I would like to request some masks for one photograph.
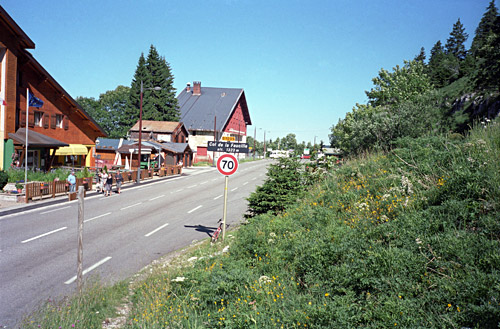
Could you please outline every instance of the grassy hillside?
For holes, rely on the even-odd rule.
[[[132,306],[126,328],[429,328],[497,328],[500,322],[500,127],[497,121],[488,126],[472,129],[468,137],[456,139],[441,137],[401,140],[390,154],[375,154],[349,161],[339,169],[330,172],[327,179],[312,189],[307,197],[277,216],[260,215],[251,219],[221,245],[201,247],[183,266],[159,267],[146,279],[132,286]]]

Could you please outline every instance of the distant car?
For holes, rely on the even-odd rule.
[[[301,157],[301,159],[310,159],[310,155],[305,155],[304,153]]]

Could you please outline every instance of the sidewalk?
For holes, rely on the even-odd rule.
[[[39,200],[35,200],[28,203],[19,203],[0,200],[0,217],[24,211],[38,208],[50,205],[61,204],[69,201],[68,194],[51,198],[47,198]],[[144,185],[161,180],[165,180],[177,177],[188,176],[206,170],[214,169],[212,167],[192,167],[188,168],[182,168],[182,175],[175,175],[159,177],[160,176],[153,176],[153,178],[144,180],[139,183]],[[135,183],[129,182],[122,185],[122,191],[138,185]],[[87,197],[98,195],[98,194],[95,189],[86,192]],[[113,186],[113,191],[116,189]]]

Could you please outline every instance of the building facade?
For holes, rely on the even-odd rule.
[[[237,142],[246,143],[247,130],[247,126],[251,124],[251,120],[244,90],[240,88],[223,88],[201,87],[201,82],[194,82],[193,87],[189,84],[177,96],[181,114],[181,120],[184,124],[189,132],[189,144],[191,149],[195,152],[194,161],[212,161],[220,155],[217,153],[207,151],[208,141],[221,141],[223,140]]]
[[[88,166],[94,165],[92,154],[96,138],[107,136],[104,131],[41,65],[28,50],[35,48],[35,44],[16,23],[0,5],[0,149],[0,169],[24,165],[25,156],[28,156],[28,167],[46,170],[54,166],[65,165]],[[33,107],[27,106],[28,98],[28,92],[43,102],[42,107]],[[22,141],[21,131],[28,134],[28,153],[25,155],[26,143]],[[30,140],[42,136],[32,143],[30,148]]]

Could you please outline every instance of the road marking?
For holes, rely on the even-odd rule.
[[[169,225],[168,223],[167,223],[163,225],[154,230],[149,233],[144,236],[147,237],[148,237],[162,229]]]
[[[111,214],[111,212],[110,212],[103,214],[86,220],[84,220],[84,223],[87,222],[103,217]]]
[[[143,203],[141,202],[134,204],[120,209],[120,210],[124,210],[129,208],[137,206]]]
[[[188,214],[193,212],[197,210],[203,206],[201,205],[187,212]]]
[[[97,263],[86,269],[82,272],[82,275],[84,275],[100,266],[101,265],[110,260],[113,257],[108,256]],[[64,283],[68,285],[74,282],[77,278],[75,275],[74,277]]]
[[[180,189],[174,192],[180,192],[184,190],[182,189]]]
[[[256,180],[258,178],[255,177],[251,180]]]
[[[193,188],[197,186],[199,184],[197,184],[193,185],[186,188]]]
[[[57,232],[67,229],[67,227],[63,227],[43,234],[37,236],[23,241],[21,241],[21,243],[25,243],[38,239],[42,237],[44,237]]]
[[[243,182],[243,186],[247,185],[249,182],[248,181],[244,183]]]
[[[222,197],[224,195],[220,195],[216,197],[212,200],[216,200]]]
[[[150,201],[152,201],[163,197],[166,195],[161,195],[159,196],[158,196],[149,200]]]
[[[219,178],[216,178],[212,179],[212,181],[217,181],[218,179]]]
[[[39,213],[41,214],[45,214],[57,211],[67,209],[71,207],[69,206],[64,207],[60,208],[47,211]]]
[[[199,184],[202,185],[208,183],[210,181],[205,181],[201,183]]]
[[[238,189],[238,187],[234,188],[230,191],[232,192]]]

